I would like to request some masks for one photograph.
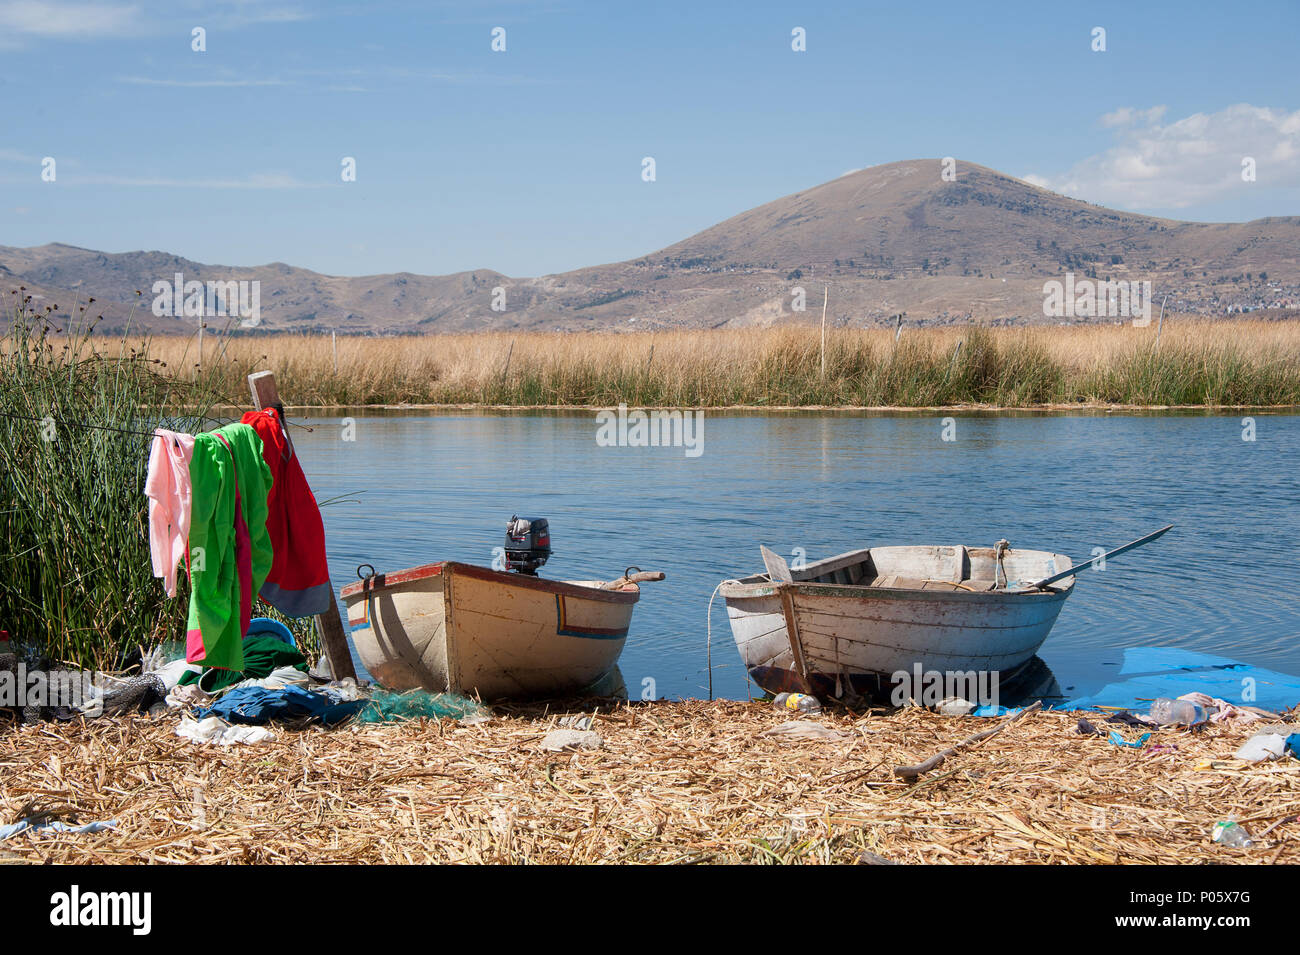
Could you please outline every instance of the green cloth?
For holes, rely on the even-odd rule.
[[[247,594],[249,608],[271,569],[273,552],[266,526],[272,475],[263,458],[263,443],[251,426],[237,422],[197,436],[189,468],[192,487],[191,522],[189,539],[191,592],[187,625],[187,661],[239,672],[244,668],[242,641],[248,611],[241,608],[243,590],[236,558],[236,486],[242,515],[248,529],[251,554],[251,591]]]
[[[197,683],[204,691],[211,693],[247,679],[262,679],[281,667],[293,667],[305,673],[308,669],[307,661],[303,654],[279,637],[271,634],[254,634],[243,639],[244,670],[240,671],[205,669],[202,674],[187,671],[180,677],[179,684],[185,685]]]

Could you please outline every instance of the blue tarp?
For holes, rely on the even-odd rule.
[[[332,725],[353,716],[368,704],[365,700],[336,702],[322,693],[314,693],[295,686],[272,690],[254,686],[232,689],[208,707],[197,712],[200,720],[214,715],[230,723],[263,725],[271,720],[290,721],[318,719],[325,725]]]
[[[1200,692],[1235,704],[1252,706],[1275,711],[1287,710],[1300,702],[1300,678],[1236,661],[1226,657],[1171,647],[1136,647],[1126,649],[1119,675],[1128,679],[1110,683],[1091,695],[1070,700],[1053,708],[1072,710],[1098,706],[1124,707],[1145,712],[1154,698],[1163,697],[1174,698],[1190,692]]]

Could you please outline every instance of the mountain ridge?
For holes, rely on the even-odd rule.
[[[207,264],[160,250],[110,253],[59,242],[24,249],[0,246],[0,267],[9,286],[25,285],[37,304],[58,302],[63,310],[93,295],[102,330],[192,331],[196,320],[151,314],[154,282],[240,280],[260,282],[260,330],[384,334],[477,330],[564,330],[740,326],[821,320],[821,286],[829,286],[828,320],[837,325],[881,325],[905,315],[909,323],[985,322],[999,324],[1056,321],[1043,315],[1044,283],[1072,273],[1079,278],[1151,281],[1157,302],[1168,295],[1172,312],[1211,315],[1240,310],[1300,308],[1300,216],[1272,216],[1241,223],[1196,223],[1120,211],[1074,199],[973,163],[957,162],[955,179],[946,180],[940,159],[901,161],[859,170],[739,213],[664,248],[633,259],[523,279],[485,268],[441,275],[402,272],[368,276],[330,276],[277,261],[249,268]]]

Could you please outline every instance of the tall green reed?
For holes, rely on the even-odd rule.
[[[133,650],[182,638],[189,590],[185,573],[181,572],[176,599],[168,599],[152,572],[147,532],[147,503],[143,490],[152,430],[159,426],[192,433],[220,423],[209,414],[214,405],[230,402],[210,373],[169,367],[151,354],[149,340],[97,338],[80,305],[69,315],[52,305],[37,313],[27,295],[9,308],[7,332],[0,341],[0,629],[7,629],[24,652],[67,665],[99,669],[115,669]]]

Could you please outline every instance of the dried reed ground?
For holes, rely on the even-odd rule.
[[[893,766],[916,763],[991,723],[912,710],[862,716],[828,715],[817,720],[849,735],[833,741],[798,741],[759,736],[784,718],[760,702],[663,702],[599,707],[594,728],[605,738],[604,750],[556,755],[538,745],[560,714],[534,710],[497,710],[493,721],[469,727],[446,721],[279,732],[273,742],[225,749],[188,743],[173,735],[177,717],[0,729],[0,820],[9,821],[29,802],[76,807],[82,820],[117,819],[120,829],[95,835],[23,834],[0,843],[0,862],[377,863],[468,862],[856,862],[869,852],[900,863],[1125,863],[1300,862],[1300,822],[1275,823],[1300,812],[1300,763],[1293,760],[1253,767],[1230,758],[1250,729],[1212,726],[1200,734],[1162,730],[1152,739],[1178,749],[1140,752],[1074,733],[1077,715],[1037,712],[954,758],[914,785],[896,781]],[[1236,851],[1209,842],[1213,823],[1231,817],[1244,821],[1263,844]]]

